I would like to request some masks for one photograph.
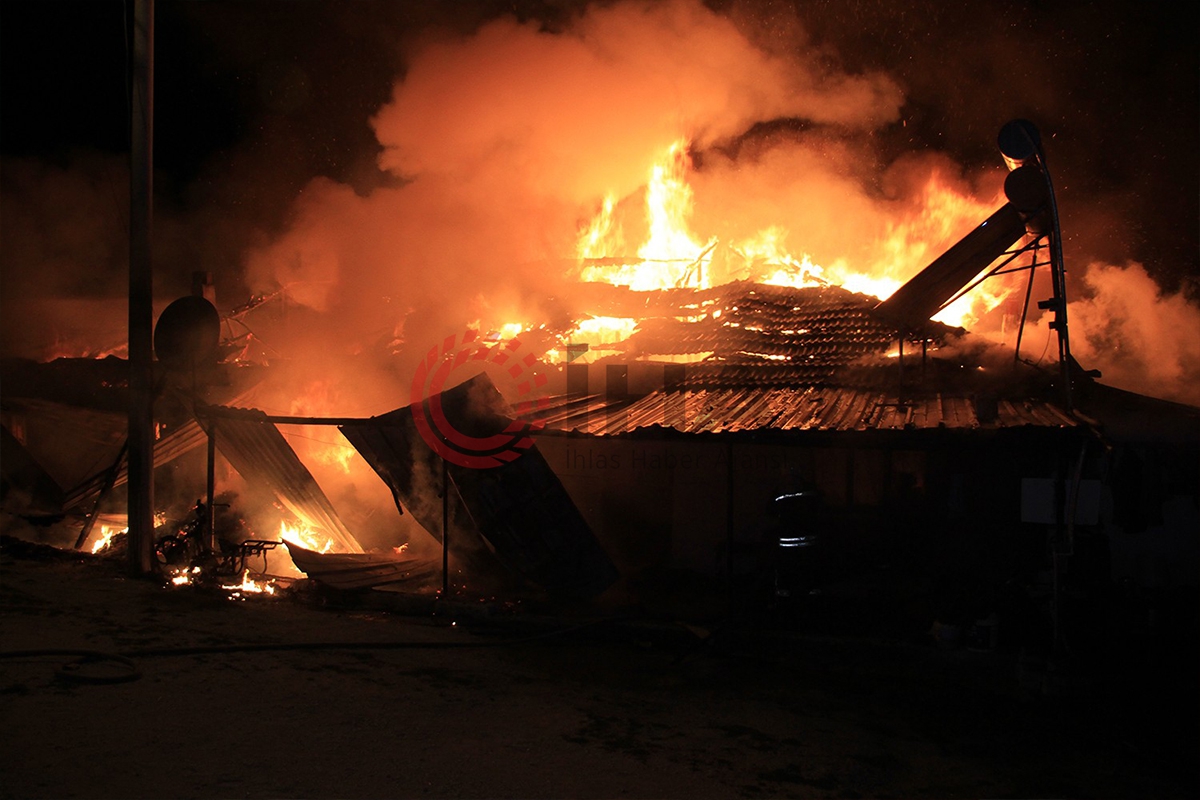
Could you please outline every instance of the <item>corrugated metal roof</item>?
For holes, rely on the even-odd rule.
[[[238,472],[250,483],[271,489],[282,503],[299,518],[330,536],[346,551],[360,553],[363,549],[343,523],[325,494],[275,425],[261,411],[210,406],[207,414],[198,409],[197,415],[205,429],[216,431],[216,446]]]
[[[286,546],[295,565],[310,578],[331,587],[347,590],[402,583],[417,585],[428,582],[440,575],[442,567],[440,559],[419,559],[406,554],[320,553],[300,547],[292,542],[285,542]]]
[[[154,466],[158,467],[170,462],[205,444],[208,437],[196,421],[192,420],[185,423],[167,433],[154,444]],[[93,505],[107,479],[110,466],[106,468],[70,490],[64,499],[64,508],[68,509]],[[118,466],[118,470],[112,485],[116,487],[128,482],[128,460],[123,458]]]
[[[552,398],[537,416],[548,428],[611,436],[657,425],[690,433],[765,430],[863,431],[868,430],[1050,428],[1080,426],[1083,422],[1041,398],[1045,387],[1045,377],[1030,371],[1004,376],[975,362],[968,347],[947,358],[915,361],[906,386],[901,362],[886,357],[899,335],[895,324],[881,316],[878,299],[833,286],[795,287],[736,282],[708,289],[634,293],[611,290],[604,296],[606,313],[641,316],[637,329],[621,346],[630,360],[673,363],[658,389],[636,399],[623,398],[624,384],[609,392]],[[907,340],[938,348],[963,330],[924,320],[912,324]],[[674,357],[711,353],[699,361]],[[616,355],[598,363],[615,364],[623,358]]]
[[[657,390],[628,404],[604,403],[597,397],[588,399],[586,419],[579,399],[557,398],[542,415],[548,429],[569,430],[596,435],[616,435],[655,425],[690,433],[717,433],[762,430],[796,430],[843,431],[937,429],[995,429],[1033,427],[1078,427],[1083,423],[1052,404],[1041,400],[1002,400],[936,393],[928,396],[899,398],[893,393],[853,387],[812,386],[806,387],[749,387],[718,389]]]

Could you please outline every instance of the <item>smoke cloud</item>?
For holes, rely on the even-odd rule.
[[[1083,276],[1081,295],[1069,303],[1068,312],[1072,354],[1085,366],[1099,368],[1103,374],[1102,382],[1138,390],[1145,394],[1200,406],[1200,307],[1181,293],[1166,294],[1147,273],[1143,265],[1132,261],[1122,266],[1099,263],[1090,264]],[[1042,321],[1042,333],[1049,334]]]
[[[880,73],[850,75],[826,69],[797,51],[757,47],[733,22],[696,2],[593,6],[558,33],[507,18],[490,22],[470,36],[434,40],[417,47],[405,74],[371,122],[383,149],[378,163],[401,184],[359,194],[346,185],[320,178],[308,185],[295,207],[295,220],[286,235],[249,256],[250,280],[258,287],[284,286],[293,301],[330,314],[360,335],[381,336],[409,314],[408,337],[415,328],[429,341],[482,316],[489,322],[554,318],[568,289],[569,260],[579,230],[607,195],[630,196],[641,190],[650,167],[673,142],[686,137],[697,152],[729,145],[760,121],[790,117],[837,130],[848,143],[895,119],[903,99],[896,85]],[[756,189],[730,183],[720,208],[730,209]],[[862,193],[848,177],[841,179],[851,206]]]

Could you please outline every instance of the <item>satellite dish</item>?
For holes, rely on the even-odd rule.
[[[175,300],[162,312],[154,329],[153,338],[154,350],[159,360],[172,367],[191,366],[216,361],[220,342],[220,316],[213,304],[203,297],[187,296]]]

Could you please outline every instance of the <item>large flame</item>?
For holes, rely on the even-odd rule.
[[[326,426],[284,426],[290,443],[306,462],[310,459],[314,462],[344,475],[350,475],[357,461],[362,461],[358,454],[336,427]],[[291,415],[311,417],[328,417],[344,413],[345,406],[337,386],[332,381],[314,380],[309,383],[302,394],[292,399],[289,411]]]
[[[607,194],[598,213],[582,228],[576,251],[584,281],[605,282],[643,291],[679,287],[708,288],[714,284],[714,257],[719,252],[725,263],[725,279],[743,278],[762,283],[800,287],[832,284],[884,300],[1003,202],[1001,194],[981,201],[955,188],[935,170],[927,180],[912,212],[890,225],[868,251],[874,256],[853,264],[842,258],[828,264],[816,264],[809,253],[788,249],[788,229],[768,219],[759,231],[739,241],[702,240],[690,228],[694,196],[687,177],[691,167],[686,138],[673,143],[650,168],[644,194],[647,235],[635,258],[622,258],[625,242],[616,197]],[[941,311],[934,319],[953,326],[971,327],[986,313],[996,308],[1021,280],[1011,275],[988,280]],[[595,346],[610,344],[633,330],[628,320],[608,325],[599,320],[584,320],[564,341]]]
[[[302,522],[289,522],[285,520],[280,522],[280,536],[282,540],[299,546],[305,549],[321,553],[328,553],[334,550],[335,544],[334,540],[316,529]]]
[[[105,525],[101,525],[101,529],[100,534],[93,544],[90,553],[97,554],[107,549],[111,546],[112,541],[116,535],[128,532],[128,526],[120,527]]]
[[[624,285],[639,291],[683,287],[706,288],[711,285],[708,269],[715,238],[702,245],[695,239],[689,227],[694,194],[686,179],[690,165],[685,138],[672,143],[661,159],[650,167],[645,196],[645,209],[648,237],[636,252],[639,260],[628,263],[595,264],[587,261],[619,257],[624,244],[622,227],[614,221],[615,203],[612,195],[606,196],[602,209],[586,228],[578,241],[577,254],[583,262],[582,275],[584,280]]]

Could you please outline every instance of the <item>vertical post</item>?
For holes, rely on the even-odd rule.
[[[130,403],[128,425],[128,541],[129,567],[134,575],[146,574],[153,569],[153,490],[154,444],[152,259],[151,252],[152,217],[154,0],[134,0],[130,101],[131,105],[130,136],[130,198],[129,371]]]
[[[1054,217],[1054,226],[1050,237],[1052,266],[1051,270],[1054,278],[1055,319],[1051,325],[1058,333],[1060,371],[1063,384],[1063,394],[1065,409],[1069,412],[1073,410],[1071,387],[1070,353],[1067,314],[1068,303],[1066,293],[1066,281],[1057,208],[1048,172],[1044,168],[1047,184],[1050,189],[1051,206]]]
[[[731,609],[734,605],[734,581],[733,577],[734,563],[733,547],[734,543],[734,523],[735,519],[734,504],[734,457],[733,444],[731,440],[727,444],[727,453],[726,492],[727,496],[726,513],[726,526],[727,530],[726,543],[726,571],[728,602]]]
[[[216,551],[217,547],[215,535],[215,469],[217,426],[217,421],[214,416],[210,423],[207,440],[207,500],[208,516],[206,521],[205,540],[210,550]]]
[[[448,468],[446,460],[442,458],[442,581],[442,599],[448,599],[449,593],[449,570],[448,566],[449,558],[449,479]]]

